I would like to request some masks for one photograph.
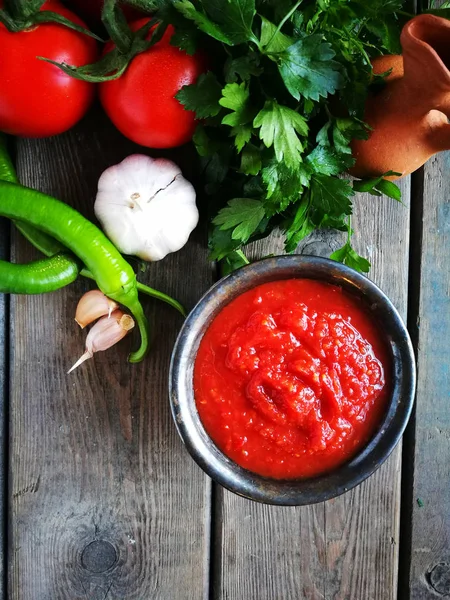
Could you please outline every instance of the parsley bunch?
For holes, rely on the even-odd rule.
[[[293,252],[302,239],[316,229],[330,227],[349,232],[347,244],[331,256],[362,271],[368,271],[370,264],[350,247],[350,218],[355,190],[386,194],[400,200],[398,187],[383,178],[353,183],[341,176],[354,164],[350,144],[353,138],[365,139],[369,130],[362,120],[366,97],[373,77],[370,59],[374,55],[400,52],[398,14],[403,0],[301,0],[295,3],[283,0],[175,0],[166,7],[165,17],[176,26],[176,34],[172,42],[192,54],[199,43],[217,63],[193,85],[185,86],[176,96],[186,109],[195,111],[200,122],[193,139],[202,163],[212,220],[210,236],[211,259],[225,260],[227,271],[248,261],[241,249],[246,243],[268,235],[275,227],[284,231],[286,252]]]

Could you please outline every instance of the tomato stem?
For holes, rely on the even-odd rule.
[[[105,0],[102,12],[102,21],[112,41],[121,54],[128,54],[131,48],[133,39],[133,33],[126,20],[122,10],[118,7],[117,0]]]
[[[0,10],[0,22],[11,32],[18,32],[26,30],[36,25],[44,23],[57,23],[93,38],[102,43],[104,40],[90,31],[86,28],[73,22],[69,19],[62,15],[53,11],[45,10],[40,10],[43,4],[42,0],[5,0],[5,8]]]
[[[64,63],[60,63],[41,57],[37,57],[58,66],[65,73],[79,80],[98,83],[118,79],[125,71],[132,60],[136,55],[146,51],[160,40],[164,34],[168,25],[166,21],[156,18],[149,19],[141,28],[133,32],[126,21],[123,13],[118,4],[118,0],[106,0],[102,12],[102,20],[108,32],[115,47],[104,55],[95,63],[77,67]]]

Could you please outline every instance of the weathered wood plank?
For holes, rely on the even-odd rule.
[[[421,277],[417,321],[418,361],[418,382],[414,429],[414,443],[409,459],[413,465],[411,559],[409,583],[411,589],[403,597],[413,600],[428,600],[450,596],[450,379],[449,360],[450,314],[450,153],[442,153],[429,161],[424,167],[422,233],[422,263],[415,266],[416,275]]]
[[[6,519],[5,518],[7,474],[7,466],[5,460],[5,449],[6,417],[8,401],[9,357],[9,304],[6,296],[0,293],[0,493],[1,497],[0,506],[0,600],[5,597],[5,572],[4,568],[5,560],[5,547],[6,543],[5,528]],[[0,259],[9,260],[9,223],[0,218]]]
[[[297,600],[394,600],[397,596],[398,546],[399,536],[401,451],[398,447],[386,463],[368,480],[356,489],[336,499],[315,506],[286,508],[270,507],[256,504],[219,489],[217,493],[216,508],[217,519],[215,540],[214,599],[274,600],[289,598]],[[391,298],[404,317],[406,316],[409,232],[409,209],[390,200],[359,195],[352,224],[356,232],[353,243],[359,252],[369,257],[373,265],[370,276]],[[327,255],[340,245],[339,236],[333,235],[331,239],[322,234],[306,241],[298,250],[308,253]],[[255,249],[256,256],[282,252],[281,240],[275,239],[259,242]],[[410,185],[409,179],[402,182],[404,201],[409,205]]]
[[[119,348],[99,354],[68,377],[66,371],[83,350],[85,334],[76,328],[73,318],[78,299],[92,284],[79,280],[70,287],[50,295],[12,298],[12,358],[10,448],[11,472],[9,563],[9,596],[10,600],[161,599],[196,600],[207,597],[210,523],[210,482],[183,449],[172,422],[167,395],[167,379],[170,353],[182,320],[171,308],[149,299],[143,302],[154,331],[153,351],[141,365],[131,365],[125,360],[132,343],[127,339]],[[91,218],[97,180],[103,169],[131,153],[143,151],[122,138],[100,113],[93,112],[84,123],[65,136],[39,141],[19,141],[18,170],[21,181],[63,199]],[[206,256],[201,227],[185,249],[160,263],[152,264],[141,280],[172,294],[191,307],[213,278]],[[15,259],[25,261],[34,254],[18,235],[14,241]],[[184,154],[185,171],[189,171],[189,152]]]

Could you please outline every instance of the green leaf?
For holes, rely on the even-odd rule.
[[[235,146],[239,154],[241,152],[246,143],[250,141],[252,134],[252,129],[251,125],[243,125],[237,126],[232,128],[230,135],[235,137]]]
[[[242,152],[241,161],[240,171],[245,174],[250,175],[257,175],[261,169],[261,153],[259,149],[252,144],[247,144]]]
[[[240,240],[235,240],[231,238],[232,230],[223,230],[217,226],[211,228],[209,236],[208,245],[210,249],[209,260],[213,261],[217,260],[218,261],[235,251],[241,244]]]
[[[254,0],[204,0],[195,4],[189,0],[175,0],[174,5],[186,18],[193,20],[200,29],[212,37],[228,45],[233,45],[245,42],[253,38],[252,27],[253,18],[255,13],[255,4]]]
[[[197,117],[201,119],[215,116],[220,112],[221,108],[219,103],[222,92],[222,88],[214,74],[211,72],[200,75],[196,83],[182,87],[180,91],[175,96],[178,100],[183,105],[186,110],[190,110],[195,112]]]
[[[177,27],[174,32],[170,40],[170,44],[177,47],[185,52],[189,55],[194,55],[199,47],[198,31],[195,27],[189,28],[185,28]]]
[[[368,30],[379,38],[383,46],[389,53],[396,54],[400,54],[402,49],[400,42],[399,28],[396,20],[386,16],[382,19],[372,20],[368,20],[365,26]]]
[[[337,151],[344,154],[351,154],[350,143],[352,139],[368,139],[368,126],[356,119],[350,118],[338,118],[335,119],[332,131],[333,142]]]
[[[310,205],[310,196],[307,192],[301,200],[294,215],[293,219],[289,222],[285,223],[285,248],[286,252],[290,253],[294,252],[301,240],[310,234],[315,228],[315,226],[310,219],[308,214]]]
[[[293,44],[293,39],[285,35],[279,31],[277,33],[277,26],[262,16],[261,17],[261,27],[260,46],[262,51],[266,53],[277,53],[283,51]]]
[[[299,100],[301,96],[318,101],[320,97],[325,97],[329,94],[333,94],[342,84],[343,80],[340,71],[340,65],[331,59],[336,55],[330,44],[323,41],[322,35],[314,34],[299,40],[284,51],[275,55],[281,76],[288,90],[295,99]]]
[[[231,136],[235,136],[235,145],[239,153],[246,143],[251,139],[252,133],[252,129],[251,122],[254,116],[254,111],[251,107],[249,101],[249,90],[244,82],[240,84],[236,83],[230,83],[225,86],[222,91],[222,96],[219,101],[220,105],[232,111],[222,119],[222,124],[232,126]]]
[[[248,81],[253,76],[259,76],[263,71],[262,67],[260,67],[259,57],[256,53],[250,52],[249,54],[233,59],[229,56],[224,66],[224,75],[227,83],[231,83],[236,82],[239,78],[243,81]]]
[[[219,101],[219,105],[232,111],[222,119],[222,123],[233,127],[237,127],[246,124],[253,119],[253,112],[249,106],[249,91],[245,82],[239,83],[230,83],[225,86],[222,91],[222,96]]]
[[[332,125],[332,120],[328,120],[319,131],[316,136],[316,141],[319,145],[330,146],[329,133],[330,129]]]
[[[212,184],[222,183],[226,177],[228,173],[230,165],[230,156],[232,148],[228,144],[226,149],[222,147],[216,147],[213,153],[204,160],[203,164],[204,168],[203,172],[205,180],[209,184],[214,183]]]
[[[362,256],[358,255],[354,249],[353,249],[348,241],[342,248],[334,252],[330,256],[330,258],[338,262],[341,262],[354,269],[361,272],[367,273],[370,269],[370,262]]]
[[[213,219],[213,223],[220,226],[221,229],[225,230],[233,228],[232,239],[239,240],[245,244],[258,227],[265,215],[263,204],[258,200],[246,198],[236,198],[229,201],[227,207],[220,210],[217,216]]]
[[[280,105],[275,101],[267,100],[263,109],[258,113],[254,120],[253,124],[255,128],[260,128],[259,136],[267,148],[273,145],[276,157],[279,162],[284,161],[287,167],[296,168],[302,159],[301,156],[304,147],[297,134],[303,136],[307,136],[308,132],[308,126],[305,118],[295,111],[285,106]]]
[[[374,178],[359,180],[353,182],[353,189],[359,192],[365,192],[377,196],[385,195],[400,202],[401,202],[401,190],[397,185],[390,181],[384,179],[384,177],[393,176],[399,176],[402,174],[390,171],[378,177]]]
[[[196,148],[198,154],[203,157],[210,156],[216,151],[215,146],[207,134],[205,129],[203,125],[199,124],[196,129],[193,136],[192,140]]]
[[[213,21],[219,24],[222,30],[234,44],[239,44],[250,40],[254,37],[252,31],[253,20],[255,13],[255,0],[203,0],[202,3],[205,7],[206,11]]]
[[[324,214],[338,217],[343,214],[347,215],[351,214],[351,206],[350,197],[354,195],[354,191],[347,180],[317,173],[312,176],[311,183],[311,197],[314,208]]]
[[[229,45],[233,45],[233,42],[220,27],[213,22],[205,13],[200,10],[197,10],[193,3],[188,0],[178,0],[174,2],[175,8],[186,18],[193,21],[200,30],[219,41]]]
[[[337,152],[332,148],[328,146],[319,145],[306,157],[305,162],[311,167],[312,171],[326,175],[336,175],[345,171],[353,165],[355,161],[352,157],[347,154],[341,154]]]
[[[245,255],[241,250],[236,250],[231,252],[220,261],[220,272],[222,277],[226,276],[237,269],[249,264],[249,261]]]
[[[379,191],[383,194],[397,201],[401,201],[401,191],[399,187],[394,183],[383,178],[378,184],[376,188]]]
[[[264,203],[267,213],[271,215],[282,212],[292,203],[297,201],[300,197],[304,188],[309,185],[311,174],[307,166],[300,163],[296,170],[288,169],[284,163],[279,163],[275,160],[271,160],[269,164],[262,169],[262,179],[267,189],[266,199]]]

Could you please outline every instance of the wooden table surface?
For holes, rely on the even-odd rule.
[[[98,355],[69,376],[65,373],[82,352],[85,335],[72,321],[78,299],[91,285],[81,279],[57,293],[39,296],[0,297],[0,415],[4,437],[1,479],[7,501],[3,505],[4,586],[2,599],[15,600],[417,600],[450,598],[450,154],[442,154],[430,160],[424,169],[401,182],[404,206],[386,198],[359,195],[355,200],[355,245],[372,263],[370,277],[388,294],[408,324],[418,356],[418,389],[415,412],[402,442],[383,466],[364,484],[336,499],[303,508],[270,507],[245,500],[215,485],[195,464],[182,445],[171,418],[167,390],[170,353],[182,321],[171,308],[147,299],[144,306],[155,331],[152,353],[138,366],[125,362],[132,340],[126,340],[119,348]],[[92,218],[97,179],[104,169],[140,149],[127,141],[95,110],[70,133],[48,140],[19,140],[16,146],[16,163],[21,182],[60,198]],[[218,276],[207,258],[205,226],[201,224],[183,250],[149,267],[140,279],[177,297],[190,308]],[[29,244],[4,222],[0,224],[0,254],[21,263],[37,256]],[[306,240],[297,252],[327,255],[340,244],[339,235],[322,234]],[[253,257],[282,252],[281,242],[275,235],[250,249]],[[171,153],[190,178],[196,154],[188,147]]]

